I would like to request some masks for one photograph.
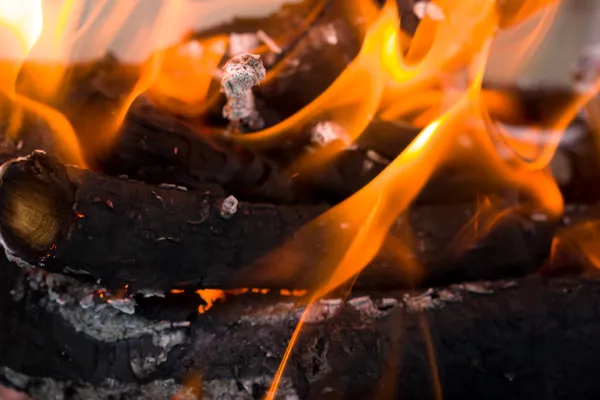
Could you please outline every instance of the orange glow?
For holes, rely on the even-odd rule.
[[[33,100],[16,92],[17,76],[30,51],[41,36],[43,25],[42,0],[30,0],[15,2],[6,0],[0,2],[0,36],[3,40],[3,59],[0,65],[0,90],[7,95],[8,99],[14,103],[15,107],[9,118],[7,133],[9,139],[15,141],[18,137],[23,119],[23,111],[25,110],[39,116],[45,121],[52,132],[58,136],[58,141],[64,160],[82,166],[86,165],[80,153],[78,140],[68,120],[60,113],[48,106]],[[16,40],[21,46],[14,46]]]
[[[410,249],[400,246],[405,240],[387,238],[389,228],[406,210],[429,179],[440,167],[467,159],[493,181],[522,191],[528,200],[516,208],[499,207],[488,198],[480,205],[476,214],[457,239],[464,246],[474,243],[514,212],[542,212],[554,220],[563,213],[563,198],[547,167],[565,127],[595,91],[576,96],[557,115],[550,127],[544,127],[543,140],[532,157],[522,157],[518,144],[511,143],[511,152],[502,151],[503,143],[496,138],[501,134],[490,119],[489,110],[504,112],[510,115],[517,105],[510,98],[481,89],[491,38],[500,26],[507,27],[509,23],[494,0],[475,2],[440,1],[435,2],[445,14],[444,19],[424,19],[409,44],[398,35],[397,22],[389,13],[392,8],[389,4],[367,34],[361,53],[332,86],[319,98],[291,118],[274,127],[258,133],[236,138],[243,143],[277,143],[276,138],[290,132],[289,128],[320,115],[315,108],[328,111],[332,121],[339,122],[350,132],[351,142],[364,128],[360,121],[366,116],[356,110],[372,110],[372,102],[376,102],[380,118],[392,120],[415,113],[413,124],[424,123],[425,127],[403,152],[381,173],[362,189],[303,227],[294,238],[273,255],[273,267],[260,272],[266,275],[303,276],[302,270],[320,271],[318,276],[311,277],[313,296],[309,304],[357,276],[386,243],[385,250],[396,249],[399,262],[418,277],[418,262],[410,262]],[[519,63],[536,46],[553,19],[553,8],[542,13],[541,21],[522,44],[524,50],[517,54]],[[355,119],[348,123],[333,105],[350,104],[354,90],[348,94],[349,80],[361,80],[362,108],[353,108]],[[292,337],[267,398],[274,398],[277,386],[303,322],[302,318]],[[446,74],[465,70],[464,79],[465,87],[457,86],[448,91]],[[329,238],[326,252],[315,252],[319,238]],[[382,87],[379,78],[361,77],[362,66],[378,77],[385,75]],[[510,20],[534,11],[526,7],[514,14]],[[435,376],[434,354],[430,348],[432,368]],[[404,96],[410,96],[411,102],[397,101]],[[285,257],[287,265],[281,266],[281,257]],[[441,387],[436,387],[436,395],[441,396]],[[407,52],[398,51],[407,46]],[[590,260],[600,259],[589,255]]]
[[[363,42],[356,56],[324,93],[286,119],[255,133],[229,132],[220,137],[242,148],[277,150],[282,143],[307,142],[311,126],[329,122],[339,128],[340,136],[333,144],[305,151],[287,164],[293,176],[304,176],[308,169],[328,162],[352,146],[375,117],[421,130],[401,153],[364,187],[301,228],[292,239],[260,262],[265,281],[276,282],[276,276],[297,277],[307,286],[302,290],[276,288],[202,289],[194,291],[206,303],[198,306],[198,313],[206,313],[218,301],[240,294],[293,296],[308,304],[295,330],[266,398],[273,399],[287,362],[313,302],[354,280],[377,254],[391,255],[400,271],[417,283],[423,272],[407,216],[412,203],[434,175],[445,167],[468,164],[491,182],[516,191],[524,201],[510,207],[489,197],[478,203],[475,214],[450,245],[457,255],[486,236],[492,229],[509,216],[537,212],[556,220],[563,212],[563,197],[548,167],[568,124],[585,104],[597,94],[597,88],[574,93],[552,115],[551,120],[521,126],[527,115],[518,96],[482,87],[484,77],[498,70],[513,83],[552,27],[560,4],[559,0],[432,0],[440,15],[424,17],[411,37],[401,29],[396,0],[390,0],[380,9],[374,1],[348,0],[348,7],[365,22],[354,29]],[[31,114],[43,120],[58,140],[62,159],[83,166],[97,154],[111,147],[133,102],[142,94],[158,108],[195,127],[210,123],[215,106],[223,99],[216,81],[229,46],[229,37],[222,33],[186,40],[184,31],[198,23],[212,26],[207,12],[192,19],[193,2],[174,0],[159,2],[128,1],[92,2],[89,10],[76,0],[57,1],[54,19],[46,17],[43,0],[0,0],[0,37],[4,40],[0,65],[0,98],[10,102],[10,113],[4,119],[7,138],[17,141],[26,118]],[[80,51],[102,58],[118,46],[123,54],[136,54],[135,61],[119,66],[128,72],[110,71],[127,88],[117,95],[94,80],[89,86],[105,95],[99,105],[65,104],[63,89],[69,84],[69,65]],[[558,235],[553,242],[552,259],[562,246],[574,246],[590,265],[600,269],[600,255],[596,249],[597,223],[585,223],[567,230],[570,236]],[[434,352],[425,319],[422,323],[437,398],[444,394],[438,380]],[[308,29],[327,2],[317,1],[300,27]],[[189,147],[168,147],[179,159],[196,150],[191,141]],[[292,33],[284,32],[270,44],[283,48]],[[282,73],[283,62],[267,72],[267,83]],[[600,150],[600,111],[595,109],[596,139]],[[293,60],[302,49],[286,49],[285,57]],[[142,9],[153,15],[148,23],[140,13]],[[175,288],[169,293],[182,295],[186,290]],[[52,62],[40,61],[40,53],[50,57]],[[268,44],[252,50],[263,53]]]
[[[220,300],[222,301],[225,300],[225,292],[221,290],[215,289],[205,289],[201,290],[197,290],[196,292],[202,299],[207,304],[198,306],[198,313],[203,314],[212,307],[215,301]]]
[[[360,135],[376,112],[383,90],[385,82],[382,72],[381,45],[391,36],[396,34],[398,23],[397,9],[394,3],[388,3],[377,20],[369,29],[360,52],[356,58],[344,71],[329,88],[316,99],[298,112],[280,123],[262,131],[250,134],[233,135],[232,140],[248,145],[273,146],[301,131],[301,128],[320,120],[333,121],[344,129],[347,136],[352,141]]]
[[[586,268],[596,272],[600,270],[600,249],[597,243],[600,236],[600,220],[595,220],[578,223],[563,230],[553,238],[550,256],[550,270],[558,263],[561,256],[573,258],[574,255]]]
[[[173,113],[190,117],[199,116],[206,107],[209,87],[216,75],[219,64],[223,58],[227,48],[228,42],[227,37],[218,36],[203,40],[192,41],[170,48],[165,52],[164,61],[156,80],[151,87],[148,93],[157,105]]]
[[[470,247],[475,245],[484,238],[497,226],[503,221],[517,212],[516,207],[508,207],[500,204],[489,197],[485,197],[480,201],[478,201],[475,213],[469,221],[458,233],[454,239],[450,244],[450,248],[457,256],[461,254]]]

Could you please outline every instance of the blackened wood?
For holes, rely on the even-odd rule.
[[[369,22],[356,11],[360,7],[351,6],[344,0],[330,0],[321,15],[298,41],[293,48],[272,70],[278,73],[269,78],[254,90],[259,106],[259,110],[268,126],[276,124],[298,111],[326,90],[357,55],[362,43],[362,38]],[[262,115],[263,108],[274,112]],[[216,109],[215,114],[220,115],[220,109]]]
[[[157,109],[142,96],[131,107],[109,155],[102,163],[103,172],[113,175],[125,174],[132,178],[155,184],[170,183],[193,189],[201,189],[208,183],[218,184],[242,200],[268,202],[280,204],[307,204],[323,202],[335,204],[350,196],[368,183],[386,167],[388,162],[397,156],[420,131],[408,125],[375,119],[357,141],[358,147],[344,150],[323,165],[298,172],[292,167],[294,158],[300,157],[304,146],[288,149],[285,144],[273,152],[265,154],[228,143],[220,130],[191,126],[171,115],[166,114]],[[473,201],[479,196],[502,193],[507,190],[469,166],[461,168],[457,167],[438,173],[418,198],[421,203],[452,203]],[[374,150],[376,159],[370,154]]]
[[[299,172],[288,166],[300,155],[303,147],[290,149],[284,144],[275,152],[263,153],[233,145],[223,140],[222,131],[199,126],[193,127],[182,121],[157,109],[142,96],[132,105],[108,158],[103,163],[102,171],[114,175],[125,174],[133,178],[152,183],[172,183],[194,189],[202,188],[208,183],[216,183],[242,200],[270,202],[280,204],[308,204],[318,202],[338,203],[353,194],[377,176],[419,133],[419,129],[404,123],[374,119],[356,142],[357,146],[343,151],[324,165]],[[558,167],[564,169],[568,179],[559,181],[565,200],[576,203],[597,201],[600,197],[595,182],[599,178],[600,166],[593,137],[584,121],[577,119],[569,126],[558,151],[568,165]],[[506,195],[509,190],[472,165],[465,163],[441,169],[424,188],[416,201],[422,204],[444,204],[466,202],[488,195]]]
[[[5,169],[0,194],[3,212],[0,221],[3,239],[12,253],[30,263],[39,265],[51,271],[61,271],[66,267],[85,272],[112,288],[129,283],[133,290],[148,288],[167,290],[180,285],[225,288],[251,287],[285,289],[305,289],[326,279],[331,271],[319,269],[319,262],[336,244],[336,236],[326,227],[315,229],[311,235],[304,235],[298,252],[282,245],[293,238],[299,229],[328,208],[321,206],[281,206],[240,203],[237,211],[229,220],[221,216],[223,196],[211,193],[158,187],[125,179],[116,178],[62,165],[47,155],[36,153],[26,159],[18,160]],[[356,283],[358,287],[403,287],[459,279],[486,279],[523,275],[535,270],[548,255],[556,224],[548,222],[535,223],[517,214],[505,219],[484,241],[455,242],[455,238],[477,211],[476,203],[453,207],[416,207],[410,214],[410,221],[415,237],[413,256],[423,264],[420,274],[409,268],[393,252],[383,251],[367,268]],[[23,219],[21,202],[36,198],[39,203],[46,196],[48,202],[31,222],[40,226],[34,238],[20,235],[11,223]],[[56,237],[42,246],[38,242],[47,228],[58,226]],[[392,228],[392,235],[400,235],[407,225]]]
[[[65,132],[53,132],[47,120],[33,111],[22,107],[4,94],[0,94],[0,163],[3,163],[15,157],[24,156],[37,149],[45,150],[55,155],[64,162],[72,163],[76,162],[70,148],[66,148],[60,140],[60,135]],[[9,131],[13,129],[16,129],[11,137]]]
[[[200,284],[204,286],[240,286],[234,275],[236,268],[250,264],[281,244],[301,226],[322,212],[326,207],[291,207],[240,203],[234,215],[228,219],[221,215],[224,197],[210,192],[187,191],[175,188],[163,188],[129,180],[111,177],[72,167],[66,167],[53,158],[41,153],[34,153],[28,159],[17,161],[5,170],[2,197],[5,218],[2,233],[3,239],[17,256],[31,263],[40,263],[50,270],[60,270],[67,266],[87,272],[112,287],[130,282],[133,288],[147,288],[168,289],[180,282]],[[30,238],[19,236],[9,223],[15,214],[5,207],[12,201],[10,196],[22,185],[30,188],[39,195],[46,195],[52,206],[43,215],[49,221],[47,226],[38,221],[42,230],[58,222],[60,232],[53,243],[48,243],[46,248],[32,246]],[[64,204],[55,205],[62,199]]]
[[[527,398],[583,399],[596,398],[600,385],[594,374],[599,365],[600,354],[595,345],[600,329],[597,314],[600,284],[597,280],[530,277],[512,282],[503,289],[497,286],[488,294],[478,294],[459,288],[441,288],[432,292],[430,300],[444,289],[455,296],[454,302],[431,303],[421,314],[405,307],[417,297],[389,292],[386,304],[378,299],[357,301],[341,306],[327,318],[317,318],[306,324],[293,351],[282,381],[281,395],[293,393],[301,399],[348,398],[399,398],[414,399],[433,398],[437,382],[444,399],[478,398],[483,399]],[[88,390],[100,389],[103,379],[112,378],[115,390],[126,384],[140,385],[172,377],[180,382],[191,382],[190,376],[202,376],[201,386],[205,396],[244,395],[250,398],[262,398],[280,361],[301,313],[299,307],[233,300],[214,307],[210,313],[201,316],[186,330],[187,340],[169,351],[166,361],[156,366],[148,376],[141,378],[134,375],[131,366],[136,356],[156,357],[160,349],[152,345],[150,335],[109,342],[98,340],[76,330],[54,310],[40,306],[41,294],[27,286],[18,298],[9,293],[18,280],[18,268],[2,260],[0,285],[0,365],[32,377],[22,388],[42,400],[48,399],[42,390],[50,379],[63,384],[63,393],[73,399],[83,399],[85,383]],[[123,395],[124,400],[135,398]]]
[[[201,189],[207,184],[216,184],[243,200],[272,202],[279,204],[308,202],[310,193],[304,192],[281,166],[258,153],[239,147],[228,146],[212,138],[221,135],[221,131],[208,128],[196,129],[182,121],[157,109],[142,96],[130,108],[119,134],[116,138],[109,157],[102,162],[104,172],[115,175],[126,174],[132,178],[155,184],[170,183],[193,189]]]

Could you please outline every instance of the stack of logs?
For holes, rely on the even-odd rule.
[[[294,298],[287,295],[308,288],[319,274],[316,261],[327,249],[326,233],[317,234],[305,250],[316,262],[287,274],[273,274],[271,253],[296,234],[299,228],[364,186],[407,146],[418,130],[408,125],[374,119],[357,143],[320,170],[298,176],[289,164],[310,142],[309,134],[286,148],[255,150],[232,145],[222,133],[225,121],[218,120],[222,101],[208,115],[215,125],[210,129],[158,109],[144,94],[132,104],[115,140],[101,151],[91,151],[98,127],[81,117],[85,108],[96,110],[98,122],[120,98],[101,78],[118,62],[108,57],[104,62],[73,76],[63,99],[55,105],[72,120],[90,163],[90,170],[69,166],[41,117],[26,113],[19,143],[7,140],[0,155],[3,164],[0,191],[0,234],[7,255],[0,257],[0,382],[38,399],[154,399],[177,398],[251,399],[264,397],[303,311],[306,321],[277,392],[281,398],[525,398],[587,398],[600,391],[600,382],[593,377],[600,355],[594,351],[600,328],[596,315],[600,281],[580,276],[589,265],[578,258],[578,249],[555,241],[568,226],[600,217],[597,182],[599,171],[594,144],[583,119],[572,123],[575,139],[564,143],[559,150],[568,163],[568,179],[561,184],[566,200],[572,203],[561,222],[513,213],[481,238],[466,233],[470,247],[464,250],[465,227],[484,217],[476,199],[499,196],[509,208],[520,196],[489,183],[468,166],[440,172],[424,190],[405,218],[412,230],[411,242],[418,270],[394,251],[394,238],[406,238],[406,223],[396,223],[380,253],[357,278],[349,295],[347,287],[305,308],[308,296]],[[267,124],[283,119],[326,88],[358,50],[360,41],[338,20],[344,1],[333,1],[319,15],[308,34],[294,39],[294,58],[275,57],[280,66],[300,60],[312,67],[280,75],[256,91],[257,108]],[[231,296],[202,315],[195,311],[201,300],[195,290],[216,289],[233,292],[242,288],[258,288],[243,295]],[[320,32],[335,23],[342,42],[331,48],[318,41]],[[282,90],[289,92],[309,78],[313,90],[281,100]],[[333,50],[341,64],[321,62]],[[14,106],[3,100],[6,114]]]

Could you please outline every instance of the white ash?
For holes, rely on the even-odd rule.
[[[334,316],[341,307],[343,305],[343,301],[340,299],[322,299],[315,302],[308,308],[302,308],[300,314],[304,314],[304,323],[314,323],[323,321],[329,319]]]
[[[46,296],[40,299],[40,305],[50,311],[58,314],[78,331],[83,332],[97,340],[109,342],[146,335],[151,335],[155,345],[168,351],[174,346],[183,342],[186,338],[184,331],[179,328],[187,326],[167,321],[152,321],[140,316],[125,313],[107,302],[98,303],[94,301],[93,293],[102,288],[96,285],[85,284],[75,279],[63,275],[48,273],[41,269],[31,268],[24,271],[23,279],[16,286],[13,296],[18,300],[23,297],[23,293],[28,290],[46,293]],[[134,303],[131,299],[128,308]],[[110,299],[115,301],[119,299]]]
[[[15,388],[22,391],[26,388],[29,382],[30,378],[26,375],[17,372],[7,367],[0,367],[0,375],[7,381]]]
[[[539,212],[535,212],[530,215],[530,217],[531,221],[538,222],[545,222],[549,220],[549,216],[547,214]]]
[[[189,190],[185,187],[173,184],[166,183],[162,183],[158,185],[159,188],[168,189],[178,190],[181,191],[186,192]],[[161,196],[156,196],[159,197]]]
[[[255,393],[257,386],[262,393],[270,387],[273,377],[265,375],[260,377],[231,380],[211,380],[203,382],[203,400],[223,400],[227,399],[236,400],[253,400],[258,398],[259,394]],[[276,399],[281,400],[298,400],[299,397],[290,378],[282,377],[279,383]]]
[[[323,36],[325,40],[325,42],[331,45],[337,45],[339,41],[336,28],[335,27],[332,23],[329,23],[322,28]]]
[[[428,17],[435,21],[442,21],[445,19],[445,15],[443,11],[440,6],[432,2],[427,0],[428,1],[418,1],[414,4],[413,9],[414,14],[420,19]]]
[[[314,125],[311,130],[311,135],[310,139],[312,143],[320,146],[324,146],[334,141],[339,140],[343,141],[344,143],[349,144],[350,141],[346,131],[343,127],[335,122],[331,121],[321,121]]]
[[[584,48],[581,54],[571,68],[571,73],[574,83],[574,88],[579,92],[584,93],[594,89],[600,72],[600,46],[595,45]]]
[[[248,323],[251,325],[261,324],[265,322],[277,323],[283,320],[299,318],[302,313],[302,310],[296,313],[293,311],[298,311],[296,304],[292,302],[282,302],[268,306],[255,313],[248,313],[240,317],[240,322]]]
[[[77,381],[59,381],[49,378],[30,377],[13,371],[4,366],[0,371],[0,375],[9,382],[17,389],[26,393],[32,398],[38,400],[112,400],[118,398],[132,400],[162,400],[166,399],[183,400],[197,400],[191,389],[179,384],[173,379],[152,381],[146,384],[126,383],[111,379],[107,379],[97,386]]]
[[[155,322],[139,316],[125,314],[118,310],[105,304],[98,304],[93,307],[86,309],[74,304],[66,304],[58,308],[59,314],[77,330],[83,332],[97,340],[110,342],[147,335],[151,335],[157,346],[169,349],[185,340],[185,336],[182,331],[177,331],[177,336],[169,330],[174,329],[172,323],[168,321]]]
[[[365,173],[371,170],[374,166],[374,162],[370,160],[366,159],[363,162],[363,172],[365,172]]]
[[[131,315],[135,313],[135,305],[136,305],[134,300],[130,298],[119,298],[115,299],[108,299],[107,301],[109,305],[118,310],[126,314]]]
[[[491,294],[495,292],[493,283],[489,282],[471,282],[469,283],[459,284],[455,286],[471,293],[482,294]]]
[[[251,91],[247,91],[238,96],[232,97],[229,98],[227,104],[223,108],[222,113],[223,117],[231,121],[236,120],[241,120],[247,118],[252,117],[255,112],[255,106],[254,95]]]
[[[165,293],[164,292],[153,289],[140,289],[138,293],[142,295],[142,296],[146,298],[151,297],[158,297],[163,298],[165,297]]]
[[[374,317],[382,315],[383,313],[375,304],[372,299],[368,296],[363,296],[361,297],[353,298],[348,301],[348,304],[361,313],[370,317]]]
[[[439,309],[444,307],[449,304],[460,302],[462,298],[458,288],[453,290],[449,289],[436,290],[431,288],[418,295],[405,294],[403,297],[402,302],[407,311],[412,312],[421,312],[432,309]]]
[[[224,73],[221,83],[222,90],[228,98],[236,97],[240,96],[255,86],[266,77],[266,71],[259,55],[244,53],[231,58],[223,67]]]
[[[133,373],[138,379],[142,379],[146,378],[152,374],[156,369],[159,365],[167,361],[168,354],[166,351],[162,351],[157,354],[153,356],[141,357],[131,357],[130,363],[129,363]]]
[[[226,96],[228,101],[226,105],[223,109],[223,116],[231,121],[237,121],[248,119],[252,121],[256,121],[255,124],[259,124],[260,119],[257,115],[254,103],[254,96],[251,89],[266,77],[266,71],[259,55],[245,53],[232,57],[223,67],[223,76],[221,80],[221,90]]]
[[[239,202],[238,201],[233,195],[231,195],[224,199],[224,200],[221,205],[220,213],[221,217],[225,218],[226,219],[230,219],[237,211]]]

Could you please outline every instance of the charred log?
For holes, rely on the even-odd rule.
[[[372,397],[422,399],[440,394],[449,399],[472,397],[484,399],[524,398],[532,395],[557,398],[592,398],[600,389],[600,384],[593,374],[600,358],[595,345],[600,329],[596,312],[600,289],[599,281],[579,278],[559,279],[532,277],[513,281],[459,285],[429,290],[423,293],[389,293],[371,297],[351,297],[348,301],[330,300],[314,303],[289,361],[279,388],[279,398],[294,396],[303,399]],[[99,336],[91,325],[87,331],[73,325],[72,313],[99,315],[97,323],[137,326],[140,317],[114,314],[107,320],[105,309],[83,308],[69,301],[60,303],[48,299],[48,286],[32,284],[19,268],[2,258],[0,288],[0,363],[2,370],[2,381],[41,400],[65,396],[74,399],[100,398],[147,399],[171,397],[175,392],[193,394],[194,390],[182,388],[181,384],[196,386],[196,397],[215,398],[228,397],[263,398],[304,308],[290,303],[267,303],[238,298],[219,305],[184,328],[165,328],[164,332],[125,332],[121,338]],[[180,332],[175,345],[167,344],[174,331]]]
[[[221,134],[208,128],[196,129],[174,117],[157,110],[142,96],[130,108],[119,134],[112,147],[111,156],[102,162],[104,172],[114,175],[126,174],[131,178],[154,184],[169,183],[193,189],[201,189],[208,184],[216,184],[243,200],[271,202],[280,204],[312,202],[314,199],[302,197],[311,195],[308,192],[304,193],[295,183],[289,174],[285,174],[280,165],[258,153],[246,149],[223,145],[212,138]]]
[[[307,238],[301,254],[275,252],[303,226],[325,210],[322,206],[278,206],[241,203],[219,194],[153,186],[134,181],[106,176],[73,167],[66,167],[43,153],[34,153],[28,157],[5,164],[0,189],[0,233],[9,252],[28,263],[41,266],[50,271],[62,271],[66,267],[86,273],[113,288],[129,283],[133,289],[169,289],[183,285],[224,288],[255,287],[266,288],[305,289],[328,273],[317,269],[317,261],[326,254],[333,239],[327,228]],[[361,275],[356,287],[386,287],[413,286],[417,280],[429,284],[451,280],[488,279],[526,274],[539,266],[548,254],[553,233],[558,224],[546,221],[535,222],[517,214],[507,218],[482,241],[469,239],[457,246],[453,239],[477,212],[477,205],[451,207],[414,208],[409,219],[415,234],[415,257],[424,264],[418,280],[414,270],[403,268],[394,251],[381,253]],[[302,269],[287,268],[289,257],[299,257],[304,265]],[[407,224],[400,224],[392,230],[392,236],[401,235]],[[472,248],[462,254],[456,251],[466,244]]]
[[[178,282],[192,282],[208,286],[231,285],[232,274],[237,265],[247,265],[281,243],[302,225],[323,211],[324,207],[319,206],[300,208],[296,207],[238,204],[234,197],[227,198],[211,192],[189,192],[180,188],[162,188],[128,180],[110,177],[72,167],[66,167],[50,157],[38,152],[25,159],[6,164],[3,177],[3,210],[2,237],[9,250],[28,263],[40,264],[51,270],[60,270],[67,266],[84,271],[112,286],[130,282],[137,288],[153,288],[168,289]]]
[[[193,127],[182,121],[157,109],[142,96],[132,105],[108,158],[103,161],[102,171],[112,175],[125,174],[132,178],[155,184],[170,183],[200,190],[209,182],[224,187],[226,191],[245,201],[273,202],[280,204],[309,204],[319,202],[338,203],[357,191],[379,174],[416,136],[420,130],[408,124],[374,119],[352,148],[344,150],[325,165],[298,173],[290,166],[308,144],[291,146],[283,144],[274,152],[260,152],[233,145],[223,140],[222,131],[200,127]],[[552,166],[566,201],[576,203],[597,201],[600,197],[593,182],[600,178],[597,172],[600,168],[593,137],[586,122],[577,118],[566,131]],[[421,193],[417,202],[424,204],[453,203],[468,202],[485,195],[506,195],[509,191],[503,186],[495,182],[473,165],[462,164],[449,167],[439,171]]]

